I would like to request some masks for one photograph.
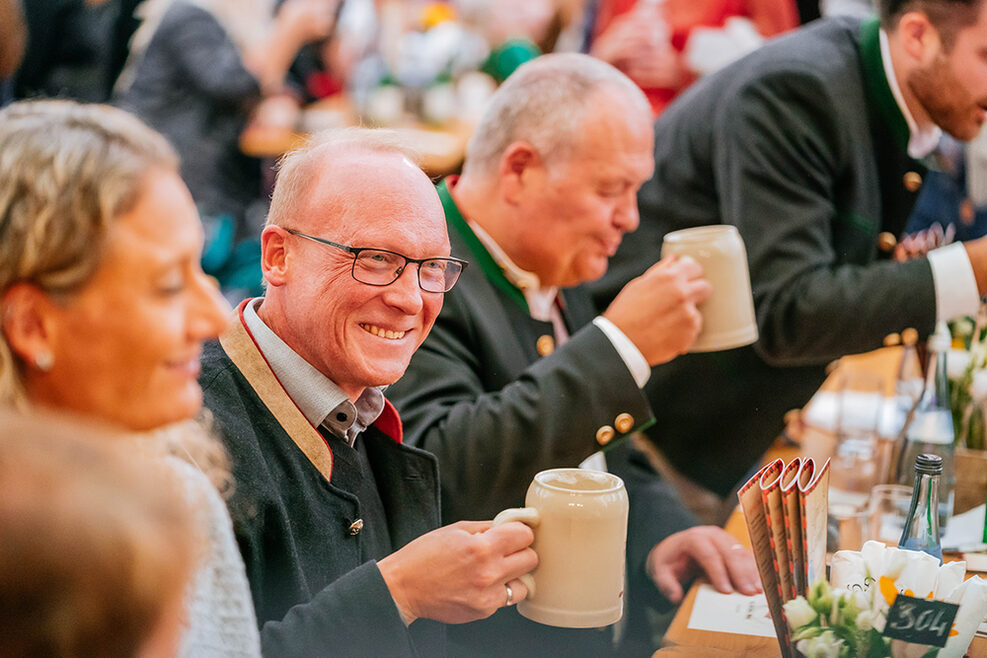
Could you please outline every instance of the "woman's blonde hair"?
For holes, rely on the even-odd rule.
[[[17,102],[0,111],[0,299],[14,283],[29,282],[52,296],[67,294],[80,288],[98,268],[107,231],[113,220],[134,207],[149,169],[178,170],[178,158],[166,140],[135,117],[119,109],[101,105],[86,105],[64,100]],[[6,338],[0,332],[0,405],[26,406],[21,367]]]
[[[149,170],[178,171],[178,158],[166,139],[127,112],[106,105],[87,105],[65,100],[21,101],[0,111],[0,301],[12,285],[26,281],[57,299],[83,287],[99,266],[108,229],[115,219],[134,208]],[[221,492],[229,490],[229,463],[221,444],[206,428],[189,425],[180,430],[165,428],[159,433],[171,453],[202,468]],[[0,407],[29,408],[23,382],[23,365],[0,329]]]
[[[137,656],[155,629],[165,620],[168,607],[183,597],[198,563],[200,531],[182,493],[182,480],[160,460],[139,457],[125,441],[114,441],[112,433],[49,417],[24,416],[0,409],[0,563],[0,656]]]

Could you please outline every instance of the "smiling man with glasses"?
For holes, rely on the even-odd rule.
[[[412,356],[430,330],[466,263],[453,257],[436,188],[387,133],[356,129],[320,139],[283,159],[262,239],[262,264],[267,296],[243,302],[229,332],[204,351],[201,379],[205,399],[232,457],[236,488],[229,504],[252,590],[265,655],[331,655],[427,656],[444,654],[444,628],[430,619],[453,624],[482,618],[525,597],[526,587],[516,578],[536,565],[530,528],[515,522],[491,529],[488,522],[462,522],[439,529],[437,468],[433,455],[401,443],[401,422],[383,391],[403,374]]]

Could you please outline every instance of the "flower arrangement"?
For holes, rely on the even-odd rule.
[[[935,656],[962,656],[987,609],[987,583],[976,577],[964,583],[965,563],[959,561],[940,566],[938,559],[920,552],[888,548],[878,542],[866,542],[861,551],[839,551],[834,555],[831,570],[832,584],[821,578],[811,586],[805,595],[786,602],[783,607],[795,650],[808,658],[931,658]],[[889,612],[900,593],[923,599],[946,600],[960,605],[960,611],[950,629],[946,647],[942,649],[888,639],[884,634]]]
[[[811,586],[806,597],[797,597],[783,605],[795,648],[807,658],[882,658],[892,656],[891,641],[882,636],[887,612],[894,599],[889,603],[887,593],[878,588],[850,591],[832,588],[823,578]],[[935,655],[934,648],[930,655]]]

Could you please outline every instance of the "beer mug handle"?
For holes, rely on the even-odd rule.
[[[491,528],[512,521],[518,521],[523,523],[534,529],[540,524],[540,517],[537,509],[529,507],[524,508],[509,508],[502,511],[496,515],[492,522]],[[535,592],[535,583],[530,573],[518,577],[528,590],[528,597],[534,596]]]

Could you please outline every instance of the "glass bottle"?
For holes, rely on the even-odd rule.
[[[921,367],[916,348],[919,333],[913,328],[908,328],[901,332],[902,356],[896,379],[895,390],[899,412],[903,420],[921,397],[924,386],[924,380]]]
[[[898,546],[904,549],[923,551],[942,560],[942,550],[937,510],[938,506],[940,478],[943,471],[943,459],[937,454],[919,454],[916,458],[914,467],[915,477],[913,491],[907,518]]]
[[[954,431],[950,407],[949,388],[946,366],[946,356],[950,346],[950,336],[945,323],[940,323],[928,341],[929,359],[923,393],[911,413],[904,430],[904,440],[899,457],[896,480],[899,484],[912,485],[916,478],[912,466],[919,455],[925,453],[939,456],[942,461],[942,473],[939,486],[939,526],[945,529],[953,510],[953,492],[955,484],[954,449]]]

